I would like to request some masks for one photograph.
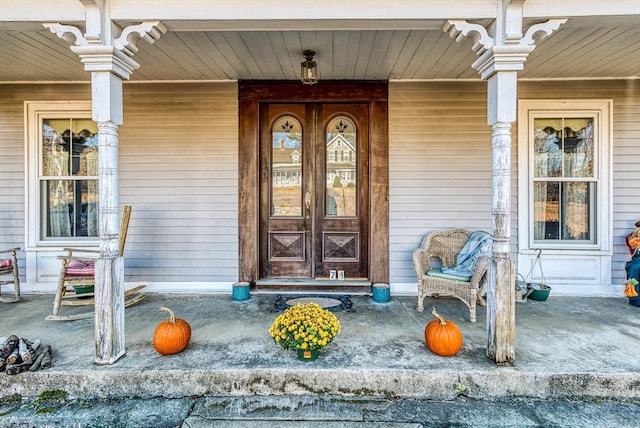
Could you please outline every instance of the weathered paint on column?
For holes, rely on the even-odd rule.
[[[486,352],[489,358],[499,365],[511,365],[515,360],[515,340],[516,336],[515,321],[515,263],[507,258],[494,258],[490,262],[488,270],[488,280],[490,284],[496,284],[487,288],[487,300],[494,303],[487,305],[487,330],[488,340]]]
[[[515,361],[515,264],[510,259],[511,215],[511,158],[512,138],[511,134],[512,122],[516,120],[517,98],[517,71],[497,71],[488,78],[488,124],[492,126],[492,233],[493,237],[492,260],[489,266],[489,278],[487,314],[487,356],[497,364],[510,364]],[[499,55],[495,51],[490,61],[494,64]]]
[[[492,125],[492,213],[493,257],[498,258],[509,258],[510,249],[509,244],[511,234],[510,229],[511,217],[510,213],[511,205],[511,146],[512,142],[511,135],[511,123],[507,122],[499,122]]]
[[[96,261],[95,272],[96,279],[95,284],[95,363],[99,365],[112,364],[125,355],[125,318],[124,295],[124,258],[119,256],[112,257],[102,257]]]
[[[99,194],[100,208],[99,225],[100,259],[96,262],[95,281],[95,325],[96,349],[95,360],[96,364],[112,364],[125,354],[125,318],[124,295],[124,260],[119,253],[119,199],[118,185],[119,181],[118,166],[118,125],[111,121],[98,122],[99,164],[98,174],[100,190]]]
[[[98,122],[99,164],[98,172],[100,189],[99,196],[100,211],[99,222],[99,232],[100,252],[102,257],[114,257],[118,255],[119,226],[120,222],[119,215],[119,194],[118,189],[119,183],[118,150],[119,143],[118,136],[118,124],[110,122]]]
[[[492,126],[492,232],[493,238],[492,261],[489,267],[489,291],[487,311],[487,356],[498,364],[511,364],[515,359],[515,276],[515,265],[510,259],[511,215],[511,150],[512,144],[511,127],[516,118],[517,94],[517,72],[504,70],[493,73],[488,79],[488,124]],[[501,59],[500,53],[494,52],[489,61],[494,65]]]
[[[488,272],[489,278],[487,316],[487,356],[498,364],[509,364],[515,360],[515,265],[509,258],[510,225],[511,219],[510,212],[511,170],[511,122],[497,122],[492,125],[492,157],[493,161],[492,176],[492,227],[493,241],[492,258]],[[498,93],[490,94],[488,98],[498,97]]]

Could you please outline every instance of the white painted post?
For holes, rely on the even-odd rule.
[[[108,120],[98,121],[99,160],[100,206],[99,226],[100,256],[96,263],[95,280],[95,323],[96,351],[95,360],[96,364],[112,364],[125,354],[125,317],[124,294],[124,259],[119,253],[119,198],[118,185],[119,181],[118,170],[118,123]],[[105,97],[110,99],[109,94],[118,92],[117,88],[122,86],[121,79],[109,79],[115,86],[101,87]],[[121,100],[104,107],[119,106],[122,110],[122,101]],[[94,107],[94,120],[101,116]]]
[[[489,286],[487,292],[487,356],[498,364],[511,364],[515,359],[515,265],[510,259],[510,230],[511,154],[511,124],[515,119],[515,109],[517,97],[516,82],[517,76],[516,72],[499,72],[489,77],[488,94],[488,113],[489,123],[492,127],[492,229],[493,241],[492,258],[488,272]]]
[[[99,174],[99,227],[100,257],[96,263],[94,292],[95,296],[95,363],[99,365],[113,364],[125,354],[124,260],[119,253],[119,234],[120,230],[119,205],[119,174],[118,149],[119,145],[118,128],[123,122],[123,81],[137,65],[126,57],[122,58],[112,54],[104,55],[97,61],[93,56],[89,46],[89,52],[81,51],[80,56],[85,64],[85,68],[91,69],[92,81],[92,119],[98,123]],[[128,68],[125,73],[115,73],[122,69],[124,64]]]

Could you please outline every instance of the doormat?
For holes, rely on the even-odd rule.
[[[297,304],[304,303],[314,302],[323,308],[333,312],[338,312],[343,310],[349,312],[355,312],[350,296],[324,295],[286,295],[288,296],[277,295],[274,306],[274,312],[278,312],[283,311]]]

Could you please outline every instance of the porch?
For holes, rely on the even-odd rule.
[[[516,362],[514,367],[498,367],[486,357],[486,307],[478,307],[478,323],[468,323],[468,309],[456,299],[425,299],[425,307],[436,306],[439,312],[459,325],[464,337],[464,347],[457,356],[449,358],[436,356],[426,349],[423,338],[424,325],[433,318],[427,309],[422,313],[416,312],[416,297],[394,296],[389,304],[376,304],[368,296],[352,296],[353,311],[336,311],[343,330],[315,363],[298,361],[294,352],[281,350],[266,333],[277,313],[275,294],[252,295],[248,302],[236,303],[227,295],[152,294],[126,311],[126,355],[112,366],[94,366],[94,323],[92,319],[69,322],[44,321],[51,309],[52,295],[25,295],[20,303],[2,305],[3,321],[2,335],[13,334],[49,344],[54,348],[53,365],[50,369],[11,376],[0,374],[0,397],[15,393],[32,397],[47,389],[62,389],[77,397],[170,397],[250,395],[325,395],[393,397],[449,400],[461,395],[473,398],[503,398],[514,397],[559,398],[563,397],[633,399],[640,398],[640,345],[638,329],[638,309],[629,305],[625,298],[551,296],[546,302],[531,301],[516,304]],[[172,308],[178,317],[187,319],[192,328],[192,339],[187,349],[180,354],[163,357],[152,348],[151,338],[156,325],[166,317],[159,306]],[[64,308],[69,311],[82,308]]]
[[[455,104],[442,110],[432,97],[384,99],[377,111],[394,110],[390,121],[380,119],[374,128],[391,139],[372,139],[380,157],[370,167],[372,206],[380,218],[370,218],[371,246],[360,245],[376,256],[376,269],[360,276],[382,283],[412,281],[406,275],[407,228],[424,230],[461,221],[494,234],[495,276],[488,277],[498,292],[488,299],[491,316],[487,348],[495,361],[513,361],[515,345],[511,340],[513,305],[508,297],[513,268],[508,261],[516,249],[522,266],[532,241],[520,234],[517,249],[511,244],[510,195],[516,194],[511,177],[512,124],[516,122],[516,103],[524,94],[516,91],[518,79],[532,79],[536,97],[541,97],[538,80],[559,79],[562,91],[551,90],[552,97],[592,97],[583,91],[568,91],[568,79],[634,79],[638,72],[634,62],[637,9],[620,0],[604,7],[547,4],[547,2],[498,1],[466,6],[460,17],[460,2],[436,2],[430,7],[418,7],[412,2],[391,2],[384,9],[363,7],[364,2],[351,0],[338,9],[321,4],[301,7],[288,1],[274,4],[218,2],[215,8],[203,1],[162,5],[150,15],[145,1],[134,7],[118,2],[65,0],[64,5],[42,2],[42,9],[12,4],[2,22],[2,52],[8,52],[0,80],[9,84],[8,121],[18,132],[4,132],[3,147],[9,147],[9,197],[5,202],[11,229],[2,235],[9,245],[28,249],[23,263],[27,282],[41,286],[50,276],[53,249],[43,238],[65,245],[61,236],[48,236],[39,217],[46,195],[38,190],[39,124],[35,108],[23,118],[23,102],[42,97],[84,103],[77,111],[92,112],[102,166],[92,180],[99,181],[100,219],[99,243],[105,274],[97,276],[98,289],[121,293],[124,280],[120,261],[114,260],[119,201],[138,200],[145,225],[131,259],[128,273],[149,282],[151,275],[172,287],[183,286],[191,292],[204,281],[224,283],[257,279],[251,270],[258,266],[254,242],[259,242],[253,209],[245,210],[246,191],[258,183],[255,165],[245,163],[243,155],[256,159],[255,138],[237,138],[235,122],[244,100],[236,100],[232,82],[298,79],[300,51],[315,48],[323,80],[361,80],[396,81],[408,94],[428,80],[442,96],[441,81],[481,84],[483,103],[475,103],[458,87],[444,98]],[[613,175],[605,166],[591,177],[611,177],[616,183],[600,182],[592,207],[616,207],[590,216],[599,235],[588,236],[589,254],[576,245],[570,255],[577,274],[585,266],[595,268],[579,279],[606,286],[611,284],[611,255],[620,256],[620,233],[634,208],[635,172],[622,162]],[[97,308],[104,328],[95,331],[96,354],[107,364],[121,357],[125,340],[121,324],[123,305],[97,293]],[[173,94],[159,103],[150,100],[158,87],[176,87],[175,82],[211,83],[216,103],[207,104],[193,98],[182,105]],[[625,158],[635,148],[633,127],[622,109],[612,147]],[[518,231],[530,230],[528,199],[518,203]],[[32,83],[53,82],[63,94],[59,99],[38,88],[34,99]],[[175,121],[176,131],[163,128],[159,139],[150,116],[164,124]],[[608,165],[609,138],[600,139],[602,165]],[[429,169],[416,153],[429,146],[427,161],[443,169]],[[308,91],[297,84],[296,100],[309,100]],[[632,189],[614,201],[607,189]],[[442,198],[439,182],[453,187],[447,198]],[[237,242],[241,264],[236,276],[234,255]],[[464,178],[471,170],[476,187],[471,189]],[[608,98],[612,93],[598,83],[595,89]],[[477,206],[477,214],[468,218],[466,206]],[[526,138],[519,138],[518,147],[527,154]],[[155,46],[137,47],[139,36]],[[636,103],[623,102],[632,115]],[[74,94],[64,87],[85,86]],[[184,124],[193,125],[184,139]],[[358,260],[367,261],[367,254],[361,250]],[[130,78],[146,84],[127,85]],[[168,205],[193,209],[167,210]],[[28,93],[23,99],[15,95],[25,89]],[[540,43],[558,29],[557,36]],[[161,161],[148,155],[162,153]],[[449,173],[460,181],[446,180]],[[184,258],[173,257],[177,249]]]

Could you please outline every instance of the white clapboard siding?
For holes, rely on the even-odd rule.
[[[625,281],[624,263],[630,258],[623,238],[633,230],[634,223],[640,219],[640,95],[637,80],[621,80],[611,81],[599,80],[594,81],[528,82],[520,82],[519,97],[525,99],[556,99],[560,98],[575,99],[613,99],[613,123],[612,130],[613,138],[611,151],[612,159],[612,218],[613,228],[612,232],[613,248],[611,284],[620,285]]]
[[[24,170],[23,105],[21,100],[14,95],[7,93],[9,88],[0,85],[0,200],[0,249],[5,249],[24,246]],[[22,254],[19,254],[21,261],[23,260]],[[2,253],[0,257],[8,255]]]
[[[238,144],[237,85],[233,83],[186,83],[156,84],[126,84],[125,95],[125,123],[120,130],[120,205],[132,204],[132,215],[125,254],[127,281],[172,282],[225,282],[230,284],[237,280],[238,252],[238,164]]]
[[[419,245],[423,235],[434,230],[458,227],[491,231],[491,128],[487,126],[486,109],[486,84],[482,82],[475,83],[429,82],[391,82],[389,89],[390,241],[390,282],[395,283],[416,283],[416,278],[411,260],[411,251]]]

